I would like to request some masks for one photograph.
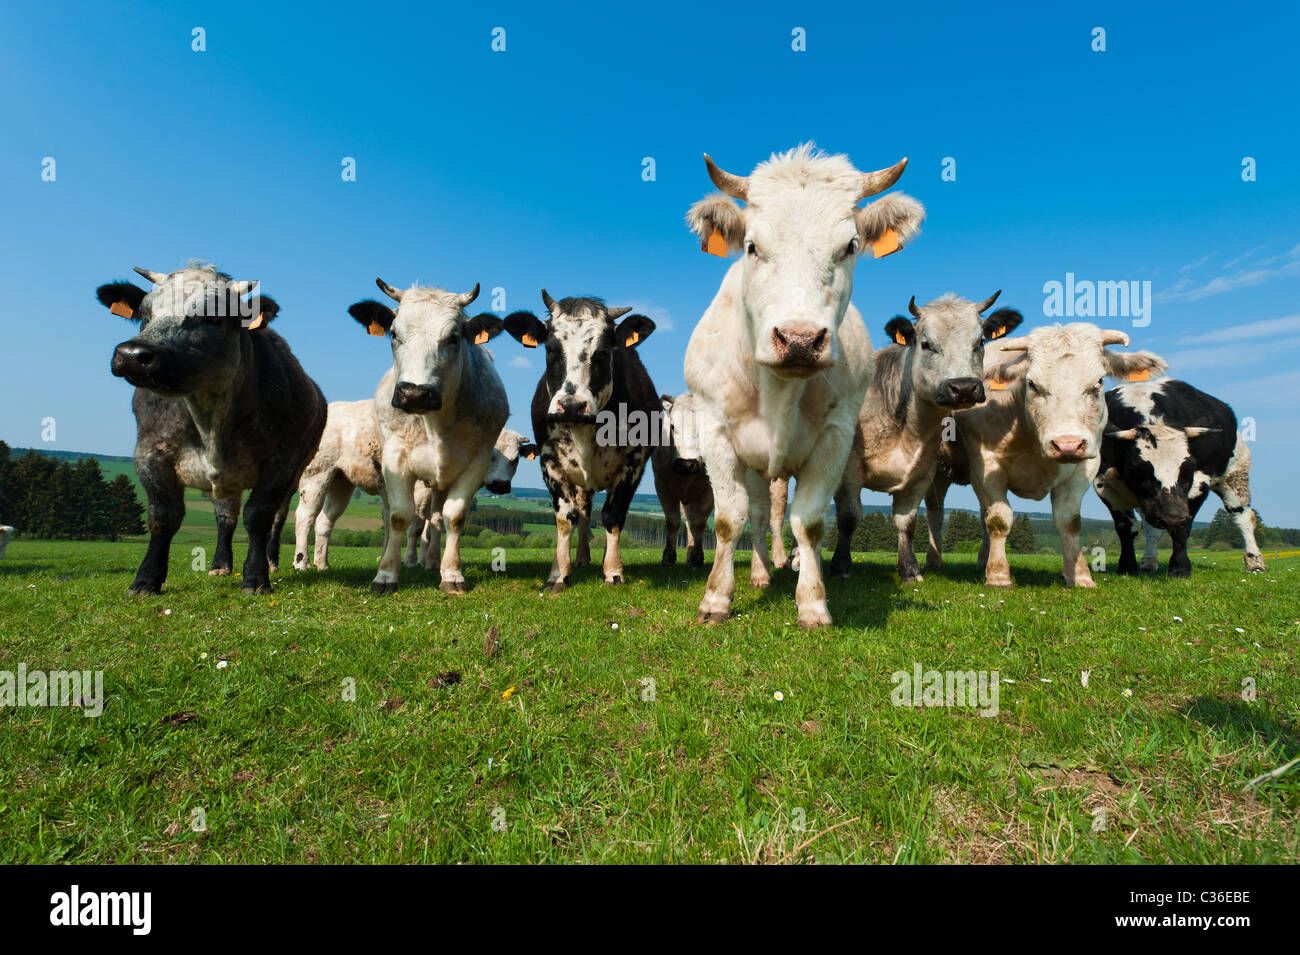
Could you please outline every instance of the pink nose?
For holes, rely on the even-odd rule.
[[[1067,436],[1054,439],[1050,443],[1050,448],[1054,454],[1063,457],[1077,457],[1082,455],[1085,447],[1085,439],[1073,436]]]

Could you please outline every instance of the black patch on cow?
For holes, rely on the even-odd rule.
[[[487,341],[500,334],[504,327],[503,320],[491,312],[485,312],[467,320],[464,327],[465,336],[472,343],[476,342],[482,333],[487,332]]]
[[[134,313],[130,320],[141,321],[140,307],[144,297],[149,293],[128,281],[118,281],[99,286],[96,290],[96,297],[104,307],[108,308],[118,302],[125,302]]]
[[[983,339],[987,341],[1003,337],[1016,329],[1023,321],[1023,316],[1019,311],[1011,308],[1004,308],[996,311],[983,321]]]
[[[395,317],[394,310],[376,300],[363,300],[348,307],[348,313],[359,323],[368,329],[372,323],[377,324],[386,332],[390,331]]]
[[[891,344],[913,345],[915,341],[915,327],[912,321],[901,315],[896,315],[885,325],[885,332]]]
[[[875,371],[870,387],[880,392],[885,407],[889,409],[894,419],[901,424],[905,422],[913,387],[912,383],[911,364],[916,353],[910,348],[894,344],[875,352]]]

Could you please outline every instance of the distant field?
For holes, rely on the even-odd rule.
[[[510,550],[505,573],[493,573],[487,551],[466,552],[470,595],[449,599],[423,571],[407,569],[395,598],[370,596],[376,550],[336,548],[331,572],[280,572],[273,597],[241,598],[238,581],[191,572],[188,548],[178,541],[163,597],[124,596],[144,545],[15,540],[0,565],[0,669],[102,669],[107,700],[100,719],[61,708],[0,708],[0,860],[7,862],[683,861],[702,862],[1295,862],[1300,852],[1300,768],[1246,790],[1249,781],[1300,756],[1297,557],[1275,561],[1265,575],[1244,576],[1238,556],[1198,555],[1191,581],[1102,576],[1095,591],[1062,588],[1057,557],[1012,557],[1015,589],[986,590],[967,555],[915,586],[900,586],[888,554],[860,560],[854,580],[828,584],[836,628],[806,635],[794,627],[793,574],[780,571],[768,592],[750,590],[742,564],[735,619],[713,628],[691,624],[706,572],[658,565],[658,550],[628,551],[626,586],[606,588],[589,568],[564,595],[540,595],[549,553]],[[999,713],[983,718],[972,708],[892,706],[893,673],[914,669],[999,671]],[[487,628],[499,627],[499,653],[484,654]],[[1252,681],[1258,697],[1243,700],[1243,680]]]

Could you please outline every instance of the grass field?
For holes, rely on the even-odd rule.
[[[1244,576],[1238,555],[1197,556],[1191,581],[1101,576],[1096,591],[1067,591],[1058,583],[1059,557],[1013,557],[1014,590],[987,591],[966,555],[920,585],[900,585],[885,554],[858,563],[855,579],[828,585],[836,628],[805,635],[794,626],[793,574],[780,571],[766,593],[749,589],[743,564],[734,620],[714,628],[691,625],[706,572],[658,565],[657,550],[626,553],[628,585],[607,589],[590,568],[560,597],[539,594],[547,552],[508,551],[506,573],[493,573],[487,551],[466,552],[470,595],[449,599],[424,572],[407,568],[395,598],[371,598],[374,549],[335,548],[331,572],[279,573],[274,597],[241,598],[238,580],[191,571],[189,549],[178,539],[163,597],[125,597],[143,545],[18,540],[0,564],[0,670],[102,669],[107,702],[99,719],[70,708],[0,707],[0,862],[562,862],[1295,862],[1300,852],[1300,767],[1247,790],[1249,781],[1300,756],[1297,557],[1272,562],[1264,575]],[[892,706],[892,672],[922,669],[999,671],[999,714],[983,718],[974,708]],[[498,651],[485,653],[488,628],[498,627]],[[1245,678],[1255,681],[1257,699],[1242,699]]]

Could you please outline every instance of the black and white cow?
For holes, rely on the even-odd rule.
[[[184,487],[196,487],[212,497],[219,522],[219,545],[214,567],[224,558],[229,567],[229,544],[242,490],[251,489],[243,519],[250,540],[241,583],[245,594],[270,592],[269,570],[278,563],[280,536],[288,506],[302,470],[315,453],[326,419],[326,403],[318,386],[303,370],[283,339],[267,327],[280,309],[268,296],[245,298],[258,283],[235,280],[209,265],[192,264],[171,274],[135,269],[154,286],[149,292],[127,281],[99,286],[96,297],[113,313],[141,323],[139,334],[114,348],[111,371],[136,387],[132,405],[139,428],[134,463],[148,498],[149,547],[128,593],[159,593],[166,576],[170,544],[185,514]]]
[[[667,439],[654,450],[652,464],[656,492],[665,517],[666,541],[661,563],[671,564],[676,561],[677,540],[684,513],[687,526],[687,563],[692,566],[703,566],[703,542],[705,529],[714,504],[712,488],[699,450],[693,396],[688,392],[678,396],[664,395],[661,400],[667,426],[665,430]]]
[[[1250,454],[1246,442],[1238,434],[1235,414],[1229,405],[1175,378],[1123,384],[1106,393],[1110,428],[1105,434],[1101,451],[1101,464],[1094,486],[1111,513],[1121,544],[1120,573],[1138,573],[1134,539],[1137,528],[1132,512],[1138,511],[1147,525],[1169,531],[1174,545],[1168,571],[1171,576],[1189,576],[1192,568],[1186,550],[1192,523],[1210,490],[1216,492],[1245,541],[1245,569],[1258,573],[1266,568],[1255,538],[1249,483]],[[1144,564],[1154,571],[1154,535],[1147,535]]]
[[[541,470],[556,512],[557,554],[547,582],[552,593],[562,592],[570,577],[570,543],[575,527],[579,535],[575,567],[590,562],[589,527],[595,493],[608,492],[601,516],[606,535],[603,569],[606,584],[621,584],[624,576],[618,541],[630,504],[653,449],[661,407],[657,392],[635,349],[656,327],[646,315],[633,314],[618,322],[631,308],[609,308],[598,298],[573,297],[555,301],[544,289],[541,295],[550,315],[543,322],[530,312],[516,312],[506,318],[504,328],[527,348],[546,347],[546,369],[536,389],[531,409],[535,440],[539,443]]]

